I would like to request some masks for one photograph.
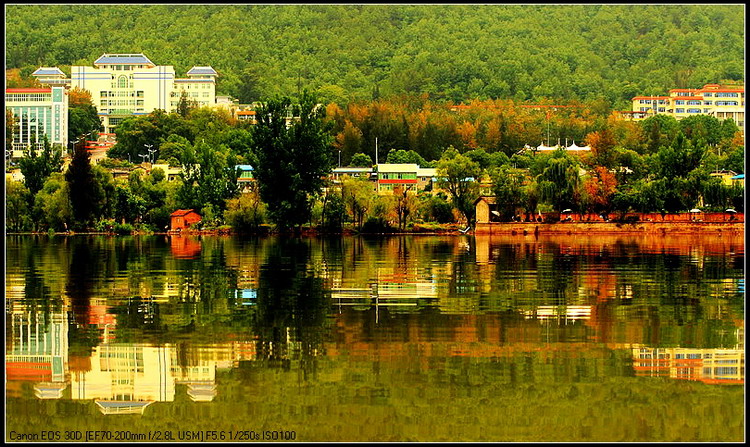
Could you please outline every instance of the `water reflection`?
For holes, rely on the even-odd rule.
[[[92,404],[100,415],[138,414],[160,420],[165,416],[160,406],[204,405],[216,420],[232,419],[248,398],[266,412],[278,398],[271,391],[296,386],[294,396],[286,394],[289,422],[319,423],[338,406],[382,407],[398,411],[446,397],[446,390],[461,397],[455,409],[472,417],[457,426],[467,433],[492,413],[481,413],[494,387],[513,384],[520,400],[533,399],[561,384],[598,384],[602,386],[663,386],[644,381],[660,378],[726,389],[744,382],[744,325],[743,240],[723,237],[696,240],[614,236],[596,238],[422,237],[315,239],[241,239],[205,237],[188,242],[174,238],[74,238],[43,240],[9,237],[6,282],[6,393],[13,403],[58,401]],[[581,390],[575,389],[545,401],[561,408]],[[10,424],[26,424],[24,414],[10,414]],[[395,440],[416,439],[401,432],[396,423]],[[437,423],[438,414],[425,409],[429,423]],[[675,413],[689,414],[693,409],[679,406]],[[438,440],[426,432],[420,440]],[[534,440],[547,440],[544,430]]]

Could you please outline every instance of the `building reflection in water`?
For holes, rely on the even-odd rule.
[[[44,313],[25,310],[15,305],[11,315],[6,360],[6,385],[9,395],[19,395],[23,383],[33,383],[35,397],[42,399],[68,399],[95,402],[102,414],[122,414],[143,413],[146,407],[156,402],[175,402],[176,385],[185,385],[188,397],[195,402],[212,402],[217,396],[217,370],[239,367],[240,362],[261,360],[279,348],[260,346],[253,340],[202,345],[174,344],[155,345],[149,344],[110,342],[106,336],[85,360],[69,353],[69,313],[65,311]],[[638,344],[624,344],[606,347],[613,349],[629,349],[632,353],[634,375],[641,377],[666,377],[685,380],[696,380],[711,384],[744,384],[744,350],[741,342],[732,349],[721,348],[649,347]],[[479,322],[476,316],[448,316],[455,327],[439,339],[424,341],[413,329],[408,331],[415,339],[397,344],[419,344],[421,352],[453,356],[502,357],[525,350],[544,349],[542,345],[504,340],[483,340],[480,334],[468,335],[466,324],[486,327],[491,315],[484,315]],[[409,348],[396,346],[378,339],[363,339],[365,320],[350,320],[355,314],[376,316],[372,308],[365,312],[352,309],[340,317],[346,328],[346,336],[326,343],[318,355],[336,357],[346,353],[356,358],[358,352],[371,359],[384,349],[390,351],[384,358],[395,358],[412,352]],[[527,324],[563,326],[591,318],[589,309],[578,306],[540,306],[532,312],[521,312],[522,329]],[[299,354],[294,338],[288,334],[281,339],[287,358]],[[553,344],[556,349],[592,349],[592,342]],[[745,338],[741,327],[736,335],[738,340]],[[397,320],[410,325],[412,318]]]
[[[646,300],[646,286],[638,282],[641,271],[629,269],[630,253],[657,253],[652,259],[660,261],[671,248],[660,245],[637,249],[626,244],[589,247],[569,247],[558,244],[495,243],[477,237],[473,252],[452,243],[425,247],[394,244],[389,262],[343,268],[345,255],[316,277],[311,254],[289,259],[281,248],[264,264],[259,258],[235,255],[237,279],[207,313],[248,314],[255,325],[252,336],[243,335],[224,343],[128,343],[117,341],[116,330],[163,331],[156,306],[188,302],[190,312],[164,311],[172,328],[178,317],[199,316],[193,302],[210,301],[203,293],[192,293],[203,278],[174,274],[140,294],[149,298],[101,298],[102,293],[87,293],[88,300],[63,304],[63,310],[43,312],[23,304],[23,278],[10,277],[6,361],[6,390],[9,396],[20,396],[23,383],[32,383],[36,398],[94,401],[103,414],[141,413],[154,402],[175,402],[177,386],[185,385],[190,401],[212,402],[218,397],[217,370],[236,368],[244,361],[258,361],[269,367],[302,356],[347,356],[350,361],[420,357],[426,363],[431,356],[509,358],[536,350],[569,351],[617,350],[630,359],[636,376],[696,380],[711,384],[744,384],[744,345],[719,348],[657,347],[663,339],[645,340],[645,334],[659,334],[658,318],[637,318],[641,314],[657,310],[661,304]],[[70,350],[75,323],[99,329],[101,337],[84,354]],[[201,254],[200,244],[174,238],[170,247],[175,256],[190,258]],[[721,296],[738,288],[732,279],[713,285],[708,296]],[[704,306],[716,321],[723,317],[719,305]],[[544,269],[568,272],[552,280],[539,273]],[[313,300],[290,302],[288,298],[305,293]],[[690,249],[690,259],[702,259],[708,255]],[[673,298],[663,307],[676,308],[682,302]],[[407,252],[433,250],[420,258]],[[121,295],[136,293],[127,283]],[[744,340],[744,328],[738,328],[736,340]],[[669,264],[664,270],[668,274],[677,269]],[[659,276],[654,276],[647,287],[658,283]],[[113,306],[122,308],[123,313],[112,313]],[[317,296],[328,292],[330,301]],[[622,272],[615,276],[615,261]],[[333,324],[319,331],[331,319]]]
[[[175,400],[175,385],[186,385],[188,398],[196,402],[210,402],[217,396],[216,369],[236,367],[239,361],[255,359],[254,342],[234,342],[211,345],[183,347],[175,344],[155,345],[132,343],[110,343],[105,335],[102,343],[94,347],[89,357],[82,358],[69,352],[69,312],[63,311],[46,313],[30,311],[16,304],[11,311],[6,351],[6,389],[11,396],[20,394],[23,383],[33,382],[35,396],[40,399],[63,399],[66,389],[70,389],[69,398],[73,400],[94,400],[103,414],[142,413],[147,406],[155,402],[171,402]]]
[[[675,347],[669,348],[636,347],[632,348],[633,358],[633,367],[637,376],[658,377],[668,377],[674,379],[693,380],[711,384],[744,384],[744,332],[744,328],[737,328],[738,345],[733,349],[708,349]]]

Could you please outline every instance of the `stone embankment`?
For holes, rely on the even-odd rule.
[[[597,222],[593,223],[580,222],[536,223],[532,222],[514,223],[477,223],[474,234],[577,234],[604,233],[629,233],[652,234],[685,234],[702,233],[719,234],[723,233],[744,234],[744,222],[637,222],[631,223]]]

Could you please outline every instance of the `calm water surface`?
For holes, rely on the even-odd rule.
[[[744,242],[742,236],[539,236],[486,236],[305,239],[205,237],[8,236],[6,242],[6,441],[57,433],[63,441],[92,435],[86,431],[109,430],[110,440],[150,440],[443,441],[742,441],[744,437]]]

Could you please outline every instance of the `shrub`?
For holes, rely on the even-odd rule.
[[[390,233],[394,231],[394,229],[388,222],[385,218],[381,217],[369,217],[363,225],[361,232],[364,233]]]
[[[127,223],[121,224],[123,223],[115,223],[113,229],[116,234],[121,235],[129,235],[133,233],[134,228],[131,224]]]

